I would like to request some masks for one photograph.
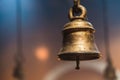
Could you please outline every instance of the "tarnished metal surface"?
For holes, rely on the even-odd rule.
[[[99,54],[100,52],[98,50],[94,40],[94,34],[95,30],[92,25],[92,24],[87,21],[86,18],[87,11],[85,7],[79,4],[81,2],[74,0],[74,5],[71,9],[70,7],[69,16],[70,22],[65,25],[63,31],[63,46],[59,53],[58,57],[60,60],[75,61],[76,61],[76,69],[79,69],[79,61],[82,60],[88,60],[97,59],[101,56]],[[80,12],[81,14],[77,16],[76,14],[79,14]]]
[[[76,57],[79,56],[79,60],[87,60],[96,59],[100,57],[99,54],[99,52],[94,41],[94,37],[93,33],[96,31],[94,29],[90,23],[84,20],[80,19],[75,19],[77,20],[74,20],[68,23],[64,26],[63,35],[63,47],[60,52],[59,57],[62,60],[76,60]]]

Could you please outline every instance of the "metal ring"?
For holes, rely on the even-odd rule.
[[[86,17],[87,11],[85,7],[81,5],[78,5],[78,9],[81,10],[81,15],[79,16],[74,16],[73,13],[73,8],[70,8],[69,13],[69,18],[70,20],[79,19],[85,19]]]

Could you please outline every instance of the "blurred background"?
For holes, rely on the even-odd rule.
[[[24,56],[24,61],[22,64],[23,66],[24,80],[56,80],[104,80],[104,76],[92,68],[89,68],[90,64],[94,63],[100,65],[100,66],[95,68],[99,68],[96,70],[100,70],[99,67],[101,66],[102,68],[102,64],[96,62],[105,62],[106,60],[105,46],[104,39],[104,22],[103,22],[105,18],[103,17],[104,13],[103,10],[104,12],[103,0],[81,0],[81,4],[85,6],[87,8],[88,14],[87,12],[88,19],[94,26],[96,30],[95,36],[97,45],[102,55],[102,58],[98,60],[82,62],[81,67],[82,68],[78,71],[75,70],[75,62],[68,62],[58,61],[57,59],[57,55],[59,51],[62,46],[62,36],[61,31],[66,23],[69,22],[68,15],[69,8],[73,6],[73,0],[20,0],[21,2],[21,6],[22,36],[23,45],[22,46],[22,50],[23,50],[21,54]],[[17,0],[0,0],[0,80],[15,80],[13,76],[13,71],[16,64],[15,59],[15,55],[17,52],[17,26],[16,22],[17,10]],[[120,5],[120,0],[107,0],[107,12],[108,10],[107,16],[109,29],[110,51],[113,64],[115,68],[115,69],[120,70],[120,37]],[[88,67],[84,67],[85,64]]]

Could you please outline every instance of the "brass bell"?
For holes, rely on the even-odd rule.
[[[83,60],[87,60],[98,59],[100,56],[99,52],[100,53],[96,45],[94,39],[94,35],[92,34],[96,31],[95,30],[90,22],[86,21],[86,12],[87,12],[85,8],[86,7],[84,7],[81,5],[78,6],[79,10],[81,10],[81,15],[79,16],[74,16],[73,13],[73,8],[71,8],[69,13],[69,17],[71,21],[69,23],[65,24],[63,31],[63,47],[60,51],[58,55],[58,58],[61,60],[71,61],[75,61],[77,62],[77,66],[76,69],[79,69],[79,61]]]

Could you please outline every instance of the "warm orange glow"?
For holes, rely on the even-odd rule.
[[[49,57],[49,51],[47,47],[43,46],[40,47],[39,47],[35,50],[35,54],[37,58],[38,59],[42,61],[46,61]]]

